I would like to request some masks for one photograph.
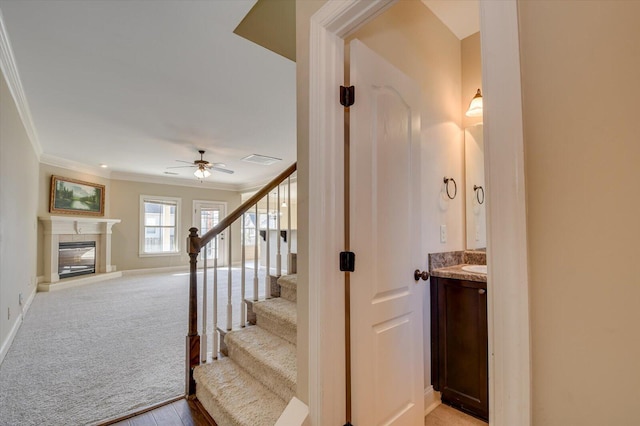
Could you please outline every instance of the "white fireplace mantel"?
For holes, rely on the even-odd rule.
[[[96,275],[113,273],[117,268],[111,264],[111,237],[113,224],[121,223],[121,219],[111,219],[87,217],[44,216],[39,218],[44,230],[44,278],[45,284],[57,283],[60,279],[58,272],[58,252],[60,240],[73,241],[96,241]],[[44,285],[48,290],[51,286]]]

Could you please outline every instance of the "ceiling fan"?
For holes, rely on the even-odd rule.
[[[211,163],[203,159],[203,156],[205,152],[204,150],[199,150],[201,158],[196,160],[192,162],[180,160],[175,161],[191,164],[187,166],[180,166],[168,167],[168,169],[189,167],[193,168],[194,166],[196,169],[194,174],[197,178],[202,179],[207,177],[211,175],[209,170],[213,170],[233,175],[234,171],[225,168],[226,166],[222,163]]]

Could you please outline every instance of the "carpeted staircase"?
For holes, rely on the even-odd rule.
[[[248,319],[253,325],[226,333],[222,350],[228,355],[195,368],[196,396],[219,426],[273,426],[296,391],[296,275],[281,276],[277,282],[279,286],[272,294],[280,294],[280,297],[254,302],[248,302]]]

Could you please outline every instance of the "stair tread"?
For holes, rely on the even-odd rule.
[[[229,349],[231,358],[241,363],[246,370],[260,380],[268,387],[282,397],[287,398],[295,394],[297,365],[296,364],[296,346],[258,326],[250,326],[240,330],[229,332],[225,337],[225,342]],[[244,352],[236,360],[236,350]],[[248,361],[247,365],[239,360]]]
[[[194,375],[197,384],[196,395],[198,399],[217,422],[226,426],[273,426],[286,407],[286,402],[255,379],[229,358],[222,358],[210,363],[201,365],[195,368]]]
[[[281,298],[274,298],[270,299],[254,302],[253,308],[256,313],[277,321],[283,323],[295,326],[297,321],[297,309],[296,304],[288,300]]]

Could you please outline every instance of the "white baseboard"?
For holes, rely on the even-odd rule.
[[[37,286],[34,286],[34,287],[31,293],[24,304],[22,310],[22,317],[24,320],[24,317],[29,309],[35,297],[37,290]]]
[[[30,307],[33,300],[36,294],[36,286],[28,297],[22,309],[21,315],[16,316],[16,318],[7,337],[2,343],[0,347],[0,364],[2,363],[22,323],[27,312]]]
[[[45,279],[44,275],[40,275],[42,276],[37,276],[37,284],[43,283],[45,280]]]
[[[274,426],[302,426],[308,418],[309,414],[309,407],[304,403],[297,398],[293,397],[288,404]]]
[[[86,284],[98,282],[114,278],[118,278],[122,276],[122,272],[101,273],[69,278],[53,283],[42,283],[37,286],[38,291],[45,292],[53,291],[75,287]]]
[[[16,316],[14,323],[7,337],[2,344],[0,348],[0,363],[3,361],[16,335],[19,328],[22,323],[22,316]]]
[[[441,404],[441,397],[440,392],[435,391],[431,385],[425,389],[424,394],[424,404],[425,410],[424,415],[427,416],[431,412],[438,406]]]

